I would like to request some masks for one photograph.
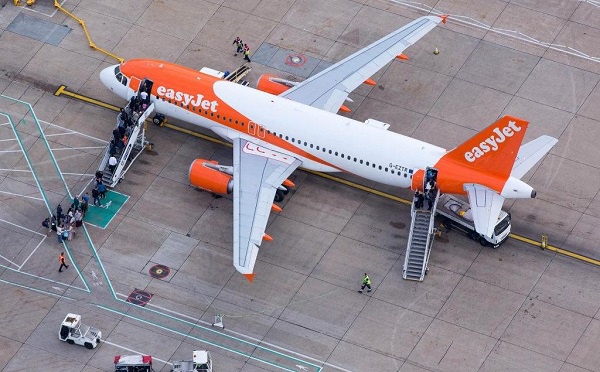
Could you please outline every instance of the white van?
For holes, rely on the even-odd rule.
[[[511,229],[511,215],[503,210],[501,211],[496,225],[494,229],[494,234],[489,238],[476,232],[472,216],[472,212],[469,203],[448,194],[443,194],[440,198],[437,204],[437,208],[436,213],[442,218],[444,226],[449,229],[456,229],[465,232],[471,238],[478,241],[483,246],[490,246],[497,249],[504,241],[508,239]]]

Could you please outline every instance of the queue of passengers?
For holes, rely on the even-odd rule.
[[[56,231],[58,242],[62,244],[64,240],[72,240],[76,233],[76,228],[81,227],[84,216],[88,209],[89,203],[89,197],[87,193],[81,197],[81,201],[76,195],[73,199],[73,202],[65,214],[61,205],[59,203],[56,209],[56,213],[42,222],[42,225],[48,229],[47,236],[53,231]]]

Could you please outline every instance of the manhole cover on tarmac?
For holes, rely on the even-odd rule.
[[[298,67],[303,66],[306,62],[306,58],[304,55],[300,54],[291,54],[289,55],[288,55],[285,62],[286,64],[294,67]]]
[[[131,292],[126,301],[136,305],[144,307],[151,299],[153,295],[153,294],[150,293],[142,290],[136,289],[135,290]]]
[[[153,278],[162,279],[166,277],[170,274],[170,268],[164,265],[158,264],[153,266],[149,269],[149,273]]]

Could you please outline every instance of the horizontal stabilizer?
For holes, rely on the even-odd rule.
[[[503,197],[493,190],[478,184],[465,184],[464,188],[468,195],[476,231],[481,234],[491,238],[498,220],[504,200],[504,197]]]
[[[511,176],[519,179],[522,177],[549,152],[558,141],[558,140],[550,136],[544,135],[520,147],[513,168],[511,172]]]

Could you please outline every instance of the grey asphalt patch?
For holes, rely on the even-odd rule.
[[[42,42],[57,46],[71,30],[68,26],[56,24],[52,22],[22,13],[19,13],[15,19],[11,22],[7,28],[7,30]]]

